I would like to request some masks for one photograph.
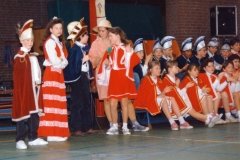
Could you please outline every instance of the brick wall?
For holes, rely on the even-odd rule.
[[[161,3],[166,4],[166,29],[167,35],[171,35],[176,37],[179,44],[185,39],[190,36],[194,38],[194,40],[201,35],[206,35],[206,41],[209,41],[210,37],[210,27],[209,8],[218,5],[236,5],[238,9],[238,26],[240,26],[240,1],[234,0],[160,0],[162,1],[154,0],[150,0],[155,2],[153,3]],[[15,33],[15,26],[18,21],[22,24],[30,18],[34,19],[34,26],[39,26],[45,27],[48,21],[47,10],[47,2],[51,1],[53,0],[1,0],[0,5],[0,23],[1,21],[0,30],[1,35],[0,38],[0,76],[4,80],[8,80],[12,79],[12,68],[6,68],[3,62],[4,52],[4,48],[7,44],[12,46],[12,52],[15,54],[19,46],[18,40]],[[113,2],[113,0],[105,0],[108,2]],[[238,28],[238,34],[240,31]]]
[[[20,45],[17,38],[15,30],[16,23],[20,22],[22,26],[24,22],[30,19],[34,19],[34,26],[41,27],[45,27],[48,21],[47,12],[47,2],[52,0],[1,0],[0,5],[0,34],[1,32],[0,41],[0,76],[4,80],[11,80],[12,78],[12,68],[6,68],[4,63],[3,62],[4,52],[4,48],[6,45],[10,45],[12,49],[12,53],[16,53]]]
[[[175,36],[179,44],[181,44],[183,40],[189,37],[194,37],[194,42],[198,36],[205,35],[206,37],[206,42],[207,44],[211,37],[210,32],[210,23],[209,8],[217,5],[228,6],[237,6],[238,12],[238,33],[240,33],[240,1],[232,0],[166,0],[166,29],[167,35],[170,35]],[[221,43],[222,39],[220,39]]]

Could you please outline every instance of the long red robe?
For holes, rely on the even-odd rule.
[[[12,116],[12,120],[15,121],[20,121],[29,118],[31,113],[38,113],[41,115],[43,110],[42,91],[41,87],[39,86],[37,87],[38,91],[36,93],[36,90],[35,83],[33,79],[31,63],[29,54],[22,51],[19,51],[15,56],[14,60],[13,79],[14,90],[13,91],[13,95]]]

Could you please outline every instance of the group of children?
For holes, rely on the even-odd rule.
[[[91,127],[91,117],[90,90],[90,85],[89,80],[91,80],[93,76],[91,73],[91,66],[85,53],[84,47],[87,43],[88,39],[87,28],[82,18],[79,22],[73,22],[68,26],[69,34],[68,39],[72,40],[74,44],[69,53],[67,52],[63,30],[63,21],[55,16],[48,24],[42,42],[39,46],[43,49],[45,59],[43,63],[44,68],[43,79],[38,61],[36,57],[37,53],[31,53],[31,49],[33,45],[34,39],[32,30],[33,20],[28,21],[20,28],[17,31],[22,46],[14,58],[14,69],[13,76],[14,86],[13,101],[12,120],[16,122],[17,127],[16,128],[17,135],[16,140],[16,149],[26,149],[27,147],[25,139],[28,134],[28,145],[45,145],[49,142],[55,142],[66,141],[70,135],[67,106],[66,101],[66,89],[65,82],[70,84],[72,88],[71,98],[72,96],[71,117],[70,124],[73,136],[81,136],[87,133],[89,134],[96,133]],[[47,137],[47,141],[37,137]],[[25,128],[27,123],[28,130]]]
[[[104,54],[99,58],[96,83],[107,86],[107,95],[104,99],[110,103],[110,109],[108,113],[111,118],[110,128],[106,134],[113,135],[118,134],[118,101],[121,103],[123,123],[122,131],[125,136],[131,134],[127,126],[128,116],[131,120],[135,131],[148,131],[149,128],[139,125],[134,112],[130,110],[133,106],[137,109],[147,109],[153,116],[163,111],[169,121],[172,130],[178,130],[179,126],[174,120],[179,120],[180,129],[190,129],[194,127],[183,119],[190,115],[212,127],[218,123],[235,122],[240,121],[240,102],[239,49],[239,40],[235,39],[231,40],[230,45],[224,44],[221,49],[221,54],[216,53],[218,45],[217,39],[213,38],[209,43],[207,54],[204,40],[204,36],[197,38],[193,48],[194,53],[192,56],[192,38],[185,39],[181,47],[182,55],[175,60],[172,51],[172,42],[175,38],[171,36],[164,37],[161,41],[157,39],[153,47],[153,53],[145,56],[142,41],[144,39],[137,39],[132,49],[124,31],[120,28],[108,24],[101,27],[105,27],[107,33],[105,37],[110,41],[109,47],[104,46]],[[37,53],[30,53],[34,39],[32,31],[33,20],[28,20],[18,32],[22,46],[14,58],[14,71],[13,75],[14,85],[12,120],[17,122],[16,149],[26,149],[25,138],[28,134],[29,145],[45,145],[49,142],[66,141],[70,135],[67,113],[65,83],[69,83],[71,87],[71,111],[70,124],[73,137],[97,132],[91,128],[91,117],[90,82],[93,78],[92,66],[96,66],[87,54],[89,47],[87,46],[88,38],[87,26],[83,20],[71,22],[67,27],[69,35],[67,39],[74,43],[71,49],[67,53],[63,31],[63,21],[55,16],[47,25],[41,46],[44,52],[45,60],[43,64],[45,68],[42,80],[41,70],[36,57]],[[220,106],[224,107],[226,120],[221,120],[222,114],[217,114]],[[234,118],[229,111],[234,107],[239,119]],[[47,141],[37,137],[39,136],[47,137]],[[28,124],[28,133],[25,124]]]
[[[186,116],[190,115],[195,118],[206,123],[209,127],[213,127],[216,124],[222,124],[232,122],[240,122],[239,96],[240,82],[240,69],[239,62],[240,42],[237,38],[231,39],[230,44],[224,43],[220,50],[220,53],[217,53],[219,44],[217,38],[212,38],[206,48],[204,40],[204,36],[198,37],[192,48],[192,38],[188,38],[184,40],[181,46],[181,50],[182,54],[174,60],[172,50],[172,42],[175,38],[171,36],[166,36],[161,41],[157,39],[153,47],[153,57],[148,66],[148,73],[141,81],[138,91],[138,98],[133,102],[136,109],[146,109],[153,115],[161,113],[161,109],[168,119],[172,130],[178,130],[178,126],[174,121],[174,119],[178,119],[180,123],[180,128],[185,128],[181,125],[189,126],[186,128],[193,128],[189,124],[182,120],[182,116],[186,117]],[[139,51],[136,49],[140,48],[143,52],[143,44],[138,42],[143,39],[138,39],[134,45],[137,56]],[[217,112],[220,107],[223,107],[225,112],[225,120],[221,119],[222,115]],[[141,74],[145,73],[146,69],[142,67]]]

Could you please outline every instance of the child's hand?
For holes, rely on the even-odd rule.
[[[237,81],[240,81],[240,77],[239,73],[235,73],[234,72],[233,77],[236,77]]]
[[[145,60],[145,64],[148,65],[149,62],[151,62],[153,54],[151,53],[149,55],[147,55]],[[147,63],[147,64],[146,63]]]
[[[89,73],[87,76],[89,80],[95,79],[93,78],[95,77],[90,77]]]
[[[206,85],[201,89],[203,93],[207,93],[210,92],[210,88],[205,87],[208,85]]]
[[[194,86],[194,82],[188,82],[186,86],[185,87],[186,89],[190,87]]]
[[[233,82],[233,83],[237,82],[237,78],[235,77],[229,77],[228,80],[229,82]]]
[[[235,84],[239,79],[239,74],[237,73],[238,74],[234,74],[233,76],[235,80]]]
[[[82,60],[82,62],[85,62],[89,60],[89,56],[85,54],[84,55],[84,56]]]
[[[165,87],[163,92],[164,94],[169,92],[173,89],[172,88],[171,86],[166,86],[168,87]]]
[[[185,71],[187,68],[189,64],[186,64],[182,69],[182,71]]]
[[[222,65],[219,65],[219,69],[222,69]]]
[[[130,44],[131,43],[127,44],[125,48],[126,48],[126,52],[131,52],[132,50],[132,46],[131,48]]]
[[[109,66],[109,62],[110,63],[108,59],[105,59],[103,63],[107,66]]]
[[[226,72],[220,72],[222,73],[218,74],[218,78],[220,81],[223,77],[225,73]]]

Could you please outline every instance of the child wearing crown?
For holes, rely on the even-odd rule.
[[[69,65],[64,69],[65,82],[70,84],[71,88],[71,98],[72,102],[71,111],[71,120],[70,125],[71,123],[72,136],[81,136],[87,133],[97,133],[91,128],[92,118],[91,111],[90,88],[90,80],[93,79],[93,74],[90,61],[89,62],[89,57],[86,53],[88,49],[87,43],[89,38],[87,30],[87,25],[84,24],[84,17],[79,22],[75,21],[70,23],[67,27],[69,34],[67,39],[71,40],[75,43],[70,50],[68,58]]]
[[[28,20],[18,32],[20,42],[22,46],[18,52],[14,57],[14,63],[13,78],[14,86],[13,97],[12,116],[12,120],[16,122],[16,130],[17,134],[16,139],[16,149],[27,149],[27,146],[24,141],[27,135],[29,140],[28,145],[32,146],[41,145],[45,145],[49,143],[38,137],[39,116],[43,115],[43,107],[41,87],[41,72],[36,55],[38,53],[29,53],[33,45],[34,39],[32,31],[33,20]],[[27,123],[28,129],[25,127]]]

